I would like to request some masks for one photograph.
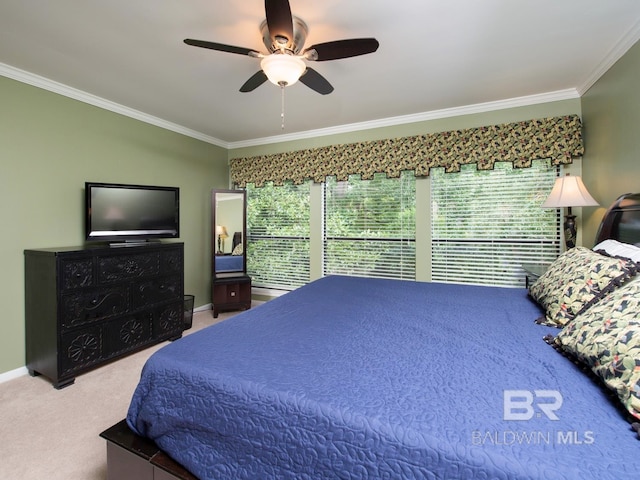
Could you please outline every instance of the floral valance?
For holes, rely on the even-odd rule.
[[[260,186],[267,182],[279,185],[290,181],[298,185],[309,179],[319,183],[324,181],[327,176],[336,176],[337,180],[347,180],[350,174],[360,174],[363,179],[371,179],[375,173],[384,173],[391,178],[398,178],[402,171],[411,170],[418,176],[428,176],[431,168],[444,167],[446,172],[458,172],[462,164],[476,164],[478,169],[489,170],[499,161],[509,161],[517,168],[530,167],[534,159],[551,159],[553,164],[570,164],[574,158],[582,156],[584,151],[581,120],[577,115],[571,115],[483,127],[398,138],[338,145],[267,155],[232,159],[230,163],[231,180],[237,187],[244,187],[248,182]]]

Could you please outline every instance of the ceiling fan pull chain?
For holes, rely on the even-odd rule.
[[[285,124],[285,85],[286,84],[282,83],[280,84],[281,90],[281,126],[282,130],[284,130]]]

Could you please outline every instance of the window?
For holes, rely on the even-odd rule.
[[[310,262],[309,257],[310,215],[310,182],[300,185],[287,184],[283,186],[275,186],[271,184],[258,188],[247,184],[247,269],[255,287],[291,290],[303,285],[309,281]]]
[[[383,174],[376,174],[372,180],[363,180],[358,176],[351,176],[348,181],[337,181],[333,178],[328,178],[325,184],[324,239],[324,275],[337,274],[359,276],[406,279],[415,279],[415,178],[412,172],[403,172],[400,179],[389,179]]]
[[[532,168],[514,169],[510,162],[498,162],[493,171],[478,171],[475,165],[464,165],[459,173],[444,173],[441,169],[431,170],[432,250],[432,281],[508,286],[524,286],[524,275],[521,268],[522,263],[552,262],[560,253],[560,240],[559,215],[555,209],[544,209],[540,207],[551,189],[558,174],[558,168],[551,166],[549,161],[534,161]]]

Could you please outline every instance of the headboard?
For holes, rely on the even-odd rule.
[[[232,247],[231,251],[233,252],[235,250],[236,246],[242,242],[242,232],[234,232],[233,238],[232,241]]]
[[[629,193],[620,196],[606,211],[599,228],[596,238],[595,244],[607,239],[614,239],[626,243],[640,245],[640,193]]]

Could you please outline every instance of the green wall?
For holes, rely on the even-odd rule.
[[[604,211],[621,194],[640,191],[640,89],[637,82],[640,77],[640,42],[636,44],[600,78],[585,94],[582,99],[585,140],[585,153],[583,165],[583,178],[587,187],[594,198],[600,202],[601,208],[585,208],[586,220],[584,226],[585,238],[593,242]]]
[[[0,76],[0,219],[2,223],[0,238],[0,301],[3,310],[0,319],[0,374],[25,366],[24,327],[24,282],[23,249],[80,245],[83,241],[84,181],[167,185],[181,187],[181,241],[185,243],[185,292],[195,294],[195,306],[210,304],[210,217],[210,192],[212,188],[228,188],[227,153],[226,149]]]

